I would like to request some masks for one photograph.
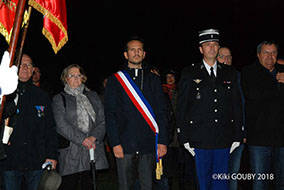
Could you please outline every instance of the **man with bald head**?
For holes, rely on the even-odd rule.
[[[34,69],[31,58],[27,55],[23,55],[19,71],[19,83],[17,88],[15,101],[17,110],[15,114],[10,117],[9,126],[14,128],[10,141],[6,147],[7,159],[1,162],[0,163],[0,168],[2,172],[4,180],[4,189],[21,189],[21,185],[22,177],[24,177],[27,185],[27,189],[32,190],[36,190],[43,172],[42,168],[42,164],[50,162],[54,170],[56,167],[58,154],[57,149],[57,139],[54,120],[49,97],[46,92],[45,92],[31,82]]]

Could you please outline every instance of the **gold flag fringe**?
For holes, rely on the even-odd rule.
[[[12,27],[9,35],[9,33],[5,27],[3,26],[1,22],[0,23],[0,32],[5,38],[8,44],[10,43],[11,36],[13,29]]]
[[[56,43],[54,39],[50,33],[43,27],[42,33],[48,40],[50,42],[55,53],[55,54],[66,44],[68,40],[68,36],[67,31],[63,25],[60,20],[59,20],[51,13],[38,3],[34,0],[29,0],[29,5],[30,5],[36,9],[38,11],[48,18],[54,23],[58,26],[58,27],[64,34],[65,35],[63,39],[56,45]]]
[[[4,25],[0,22],[0,32],[5,38],[8,44],[10,44],[11,36],[12,36],[13,26],[10,31],[11,32],[8,32]],[[22,26],[23,28],[26,23],[27,25],[28,19],[29,19],[27,9],[24,14],[23,20],[22,22]]]

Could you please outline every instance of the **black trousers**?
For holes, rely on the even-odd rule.
[[[93,190],[92,179],[90,173],[90,171],[83,171],[85,172],[81,172],[69,175],[63,176],[62,177],[62,182],[60,187],[59,190],[79,190],[77,189],[86,190]]]
[[[155,166],[155,154],[125,154],[123,159],[116,159],[118,173],[119,189],[120,190],[132,190],[134,185],[136,181],[136,179],[139,179],[140,186],[140,190],[152,190],[153,188]]]

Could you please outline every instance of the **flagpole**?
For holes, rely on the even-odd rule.
[[[26,3],[26,0],[19,0],[17,7],[14,23],[13,28],[10,44],[8,50],[10,54],[10,67],[12,66],[14,61],[17,44],[20,31],[23,17],[25,7]],[[0,122],[2,119],[2,117],[5,103],[6,97],[7,96],[3,96],[1,105],[0,114]]]
[[[12,34],[10,44],[8,50],[10,54],[10,60],[11,58],[10,67],[13,65],[15,53],[20,31],[23,18],[24,10],[25,10],[26,0],[19,0],[17,7],[17,9],[14,22]]]
[[[27,33],[29,24],[30,17],[31,15],[32,7],[30,6],[28,6],[28,14],[26,22],[27,20],[27,22],[23,29],[22,33],[21,42],[17,57],[15,63],[16,66],[19,67],[21,63],[22,53],[23,55],[23,49]]]

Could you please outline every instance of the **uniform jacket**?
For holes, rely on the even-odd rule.
[[[183,70],[179,83],[179,87],[177,109],[177,122],[178,126],[181,130],[181,138],[184,143],[189,142],[190,146],[196,148],[210,149],[225,148],[229,148],[234,141],[241,141],[242,135],[241,129],[242,125],[242,104],[239,85],[237,79],[237,72],[231,67],[223,64],[217,63],[217,76],[215,84],[214,86],[210,81],[209,75],[202,61],[189,67]]]
[[[107,133],[110,144],[113,147],[121,144],[125,154],[136,154],[155,153],[155,135],[140,113],[134,105],[117,79],[113,75],[108,78],[107,85],[105,91],[105,109]],[[139,69],[136,77],[135,75],[135,69],[125,68],[125,69],[129,74],[131,78],[135,77],[134,81],[140,90],[142,89],[142,93],[151,106],[156,117],[156,120],[159,127],[159,136],[158,143],[166,145],[168,144],[167,114],[167,109],[160,79],[157,75],[153,74],[147,66],[143,66],[143,70]]]
[[[17,92],[19,96],[17,107],[17,111],[12,117],[11,115],[9,126],[14,128],[13,132],[10,138],[11,145],[5,145],[7,155],[7,159],[0,162],[1,168],[3,170],[39,170],[46,159],[53,159],[57,160],[58,155],[57,146],[58,146],[55,125],[50,99],[47,93],[38,87],[32,84],[30,79],[27,83],[19,82]]]
[[[84,91],[83,93],[85,94],[91,103],[96,114],[96,118],[95,123],[90,119],[90,132],[86,133],[82,132],[77,126],[77,112],[76,97],[75,97],[64,92],[61,92],[62,94],[58,94],[53,97],[52,107],[54,112],[57,129],[57,132],[70,141],[70,146],[66,148],[59,150],[60,154],[59,159],[59,171],[61,175],[67,175],[79,172],[84,171],[90,170],[90,160],[89,151],[82,144],[86,137],[93,136],[97,139],[95,142],[96,146],[95,153],[95,165],[97,170],[109,168],[105,154],[103,141],[105,134],[105,126],[104,111],[103,106],[96,92],[90,91]],[[65,98],[65,106],[62,96],[63,95]]]
[[[280,146],[284,147],[284,108],[284,83],[279,83],[273,75],[269,73],[269,71],[258,62],[256,62],[244,68],[241,73],[241,79],[242,89],[245,99],[245,113],[247,136],[247,141],[248,145],[259,146],[274,146],[278,147]],[[277,72],[284,72],[284,66],[276,65]]]

